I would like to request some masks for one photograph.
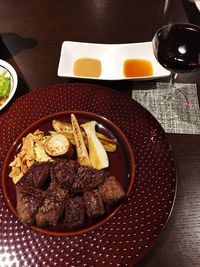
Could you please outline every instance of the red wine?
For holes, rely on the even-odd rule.
[[[200,69],[200,29],[198,26],[190,24],[169,24],[158,30],[154,37],[152,42],[153,44],[153,48],[155,56],[161,65],[167,69],[177,73],[184,72],[189,72],[194,71]]]

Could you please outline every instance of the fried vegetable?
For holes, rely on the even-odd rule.
[[[96,134],[101,143],[106,151],[109,152],[115,152],[117,147],[117,141],[115,139],[111,139],[100,133],[96,132]]]
[[[74,114],[71,114],[71,120],[74,137],[76,145],[77,154],[77,158],[80,165],[92,167],[91,163],[86,146],[82,135],[80,127],[76,118]]]
[[[45,162],[52,161],[52,158],[47,154],[45,150],[44,145],[48,137],[44,136],[41,140],[37,141],[34,146],[35,157],[37,162]]]
[[[72,130],[72,125],[70,123],[62,122],[57,120],[53,120],[52,123],[54,129],[58,132],[71,132]]]
[[[68,123],[59,121],[57,120],[53,120],[52,123],[52,125],[56,132],[61,133],[65,133],[65,134],[70,141],[73,145],[76,145],[73,132],[72,125]]]
[[[67,157],[71,157],[73,153],[73,149],[71,144],[68,139],[64,134],[60,133],[56,133],[46,138],[48,139],[45,141],[44,148],[46,153],[51,156],[60,156],[64,155]]]
[[[75,142],[73,133],[72,126],[70,123],[62,122],[57,120],[53,120],[52,125],[56,132],[61,133],[65,133],[67,137],[74,146],[75,144]],[[96,132],[96,134],[100,141],[104,147],[106,151],[111,152],[116,152],[117,142],[116,140],[113,140],[100,133]],[[87,141],[87,137],[85,132],[81,130],[83,138],[86,145],[87,146],[88,146]]]
[[[42,131],[38,130],[37,129],[34,133],[30,133],[22,139],[22,146],[21,150],[14,158],[14,159],[9,165],[12,169],[9,175],[9,178],[10,176],[15,184],[16,184],[27,171],[34,163],[36,159],[35,150],[34,151],[35,143],[36,142],[38,142],[43,138],[44,134]]]
[[[81,126],[85,131],[87,136],[88,142],[89,154],[90,160],[92,164],[92,167],[98,169],[103,169],[108,167],[109,165],[108,157],[106,152],[103,146],[99,140],[97,136],[95,131],[95,127],[97,123],[96,121],[91,121],[81,125]]]

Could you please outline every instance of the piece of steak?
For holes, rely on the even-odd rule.
[[[85,224],[85,206],[82,197],[78,196],[78,197],[69,198],[66,203],[65,208],[65,217],[64,222],[66,225],[68,229],[75,229],[81,227]]]
[[[20,220],[24,223],[28,225],[33,225],[35,221],[35,216],[39,208],[43,203],[44,199],[46,195],[46,192],[32,187],[26,186],[16,186],[16,191],[17,203],[16,207],[18,216]]]
[[[65,207],[66,199],[68,198],[68,194],[66,190],[59,188],[57,188],[53,190],[47,190],[47,194],[44,200],[43,204],[39,209],[35,217],[37,226],[42,227],[44,227],[48,225],[57,225],[57,224],[63,215],[64,207]]]
[[[107,176],[107,174],[104,170],[100,170],[93,168],[85,166],[79,166],[78,170],[75,177],[74,182],[72,186],[72,192],[78,193],[82,193],[88,191],[89,191],[95,188],[101,183],[102,183]]]
[[[84,193],[83,197],[85,205],[87,216],[88,214],[89,219],[93,219],[102,215],[105,213],[104,205],[102,201],[101,197],[97,190],[92,190],[94,191],[86,192]]]
[[[74,178],[76,174],[78,166],[77,162],[73,160],[65,159],[61,159],[61,158],[55,160],[51,168],[51,178],[52,182],[54,182],[58,183],[61,188],[64,188],[69,190],[71,188],[73,181],[74,183]]]
[[[104,203],[110,205],[112,205],[120,201],[124,198],[125,194],[124,190],[120,183],[119,182],[116,177],[112,176],[106,179],[103,184],[99,185],[98,190]]]
[[[32,187],[41,189],[48,178],[50,173],[50,169],[52,164],[51,162],[43,162],[39,163],[34,163],[30,168],[23,176],[17,184],[19,186],[30,186]]]

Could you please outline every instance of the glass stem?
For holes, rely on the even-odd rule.
[[[177,73],[173,72],[171,73],[170,84],[173,85],[174,85],[176,79],[178,75]]]

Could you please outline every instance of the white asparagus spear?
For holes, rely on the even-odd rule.
[[[92,167],[99,169],[107,168],[109,165],[108,157],[106,152],[103,146],[99,140],[96,134],[95,128],[96,124],[96,121],[91,121],[81,125],[81,127],[85,130],[88,140],[89,155],[91,163],[92,163]]]
[[[85,143],[83,139],[82,133],[77,120],[74,114],[71,114],[71,119],[72,127],[74,135],[74,137],[76,145],[77,155],[78,161],[80,165],[87,166],[91,167],[92,166]]]

